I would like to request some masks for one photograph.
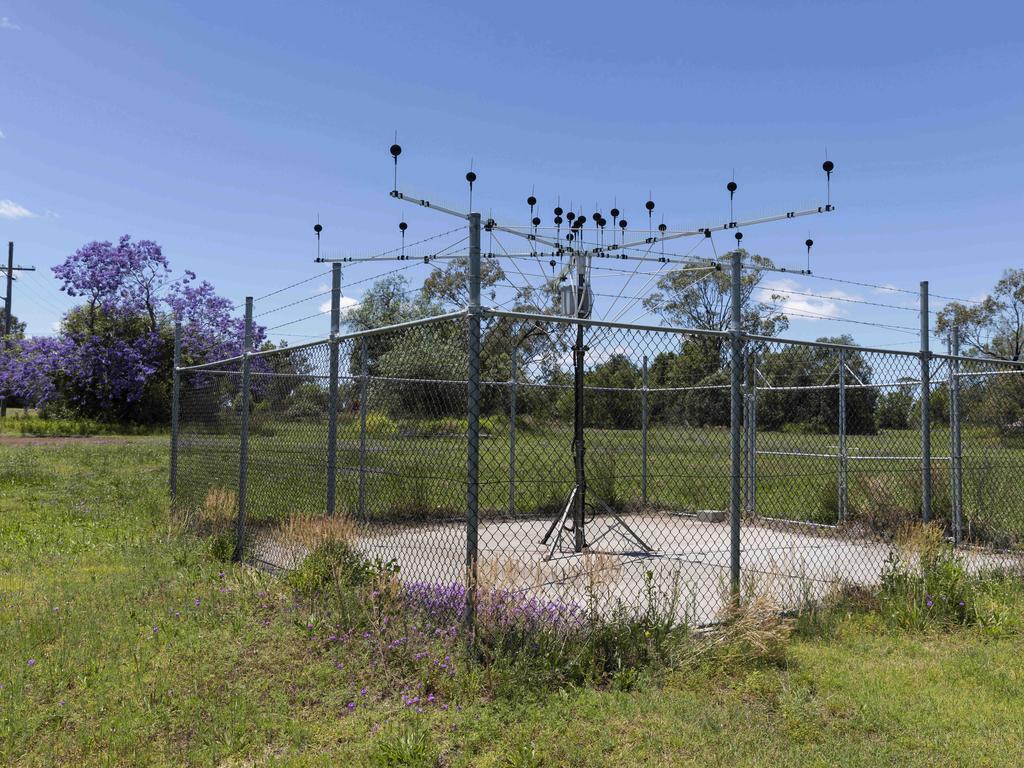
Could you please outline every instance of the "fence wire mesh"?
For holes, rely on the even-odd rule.
[[[1024,529],[1024,502],[1016,489],[1024,464],[1024,373],[1016,365],[947,356],[928,356],[926,388],[921,355],[751,337],[733,361],[728,334],[591,323],[490,312],[482,320],[478,387],[470,382],[472,316],[450,317],[249,356],[249,393],[244,393],[242,360],[181,370],[176,504],[238,556],[274,569],[294,569],[320,542],[344,534],[368,557],[395,562],[406,588],[460,609],[467,588],[475,588],[481,610],[527,609],[539,615],[576,619],[649,611],[654,603],[692,625],[717,621],[738,585],[741,595],[765,594],[782,608],[795,608],[842,585],[878,583],[900,529],[930,516],[960,545],[974,568],[1018,566]],[[739,520],[731,519],[731,366],[743,373]],[[472,405],[479,409],[477,520],[469,513],[467,476]],[[735,524],[740,533],[739,585],[732,583]],[[242,409],[249,413],[247,450],[241,451]],[[930,505],[925,502],[925,453],[930,470]],[[237,497],[242,472],[248,485],[244,500]],[[925,418],[931,429],[930,442],[921,437]]]

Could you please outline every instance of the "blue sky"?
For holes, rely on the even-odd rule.
[[[526,223],[525,198],[533,188],[548,219],[556,194],[589,212],[616,201],[633,223],[641,223],[649,190],[671,229],[728,219],[727,182],[735,170],[737,219],[821,202],[825,148],[838,167],[833,182],[834,215],[749,229],[743,243],[780,264],[802,266],[807,233],[816,241],[812,266],[821,275],[914,289],[925,278],[937,294],[970,298],[984,293],[1007,266],[1020,266],[1024,116],[1022,15],[1015,4],[876,3],[540,4],[425,4],[0,1],[0,240],[15,240],[17,261],[41,268],[17,283],[14,309],[34,333],[48,333],[68,305],[48,270],[85,241],[129,234],[159,241],[177,269],[192,268],[238,302],[318,274],[311,226],[319,212],[327,250],[366,255],[399,245],[397,222],[408,220],[410,241],[449,229],[455,221],[390,200],[392,165],[386,150],[396,129],[403,148],[399,185],[438,200],[466,203],[464,175],[471,160],[479,175],[475,206],[507,222]],[[783,286],[833,299],[790,295],[791,336],[807,338],[850,332],[861,342],[913,348],[913,333],[807,317],[798,312],[916,328],[914,312],[839,301],[843,298],[913,305],[913,296],[800,277]],[[319,279],[259,303],[258,310],[309,299],[263,318],[269,326],[317,312]],[[346,269],[347,295],[358,298],[365,279],[396,265],[375,263]],[[293,341],[327,331],[327,318],[317,317],[270,333]],[[419,266],[406,272],[416,284],[428,270]]]

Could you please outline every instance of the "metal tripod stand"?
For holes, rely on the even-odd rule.
[[[584,401],[583,375],[585,359],[584,331],[582,322],[577,322],[575,345],[573,349],[574,371],[574,435],[573,442],[575,483],[559,516],[553,520],[540,543],[549,545],[544,560],[550,560],[560,548],[565,534],[571,532],[573,536],[573,552],[580,553],[618,527],[645,553],[654,551],[625,521],[619,514],[603,501],[594,497],[594,501],[614,520],[611,526],[589,544],[586,538],[586,526],[585,513],[587,505],[587,494],[585,464]],[[566,524],[571,518],[571,526]]]

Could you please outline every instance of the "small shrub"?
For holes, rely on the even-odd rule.
[[[505,756],[501,764],[503,768],[541,768],[544,764],[537,752],[536,746],[534,743],[518,745],[509,755]]]
[[[849,518],[874,533],[890,538],[920,517],[919,508],[915,508],[897,489],[898,484],[894,479],[884,475],[870,474],[858,474],[853,485],[858,502],[851,506]]]
[[[211,487],[207,492],[202,503],[195,507],[176,510],[177,523],[184,529],[188,529],[199,535],[215,537],[234,530],[237,513],[237,495],[235,491],[221,487]]]
[[[917,629],[971,625],[996,633],[1019,631],[1021,627],[1020,610],[1024,593],[1018,579],[1008,574],[994,571],[969,572],[963,559],[945,539],[940,524],[910,526],[903,531],[883,573],[880,595],[881,613],[888,621],[901,628]]]
[[[830,524],[838,522],[840,502],[838,483],[828,478],[817,487],[817,508],[812,510],[811,521],[821,523]]]
[[[791,619],[784,617],[776,604],[764,596],[755,596],[737,603],[732,601],[727,607],[721,623],[700,640],[692,645],[686,657],[688,661],[708,663],[715,667],[728,668],[747,666],[780,665],[785,661],[787,642],[796,623]]]
[[[374,753],[374,764],[382,768],[433,768],[438,765],[439,755],[428,731],[422,727],[407,725],[384,733],[376,743]]]
[[[348,541],[336,538],[324,540],[313,549],[298,567],[288,575],[288,583],[303,597],[310,598],[323,593],[367,586],[383,573],[397,573],[397,567],[391,562],[386,563],[367,559]]]
[[[231,562],[234,558],[236,549],[235,542],[235,537],[231,532],[224,531],[213,535],[210,539],[210,552],[212,557],[221,562]]]
[[[616,485],[616,455],[612,450],[601,447],[595,447],[588,451],[586,458],[587,483],[588,491],[592,491],[597,498],[614,508],[617,502]]]

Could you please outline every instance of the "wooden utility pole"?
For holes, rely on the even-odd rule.
[[[13,274],[17,271],[35,271],[34,267],[15,266],[13,262],[14,254],[14,241],[9,241],[8,246],[8,256],[6,270],[5,316],[3,334],[2,347],[5,354],[12,327],[12,302]],[[6,417],[7,405],[6,393],[0,393],[0,418]]]

